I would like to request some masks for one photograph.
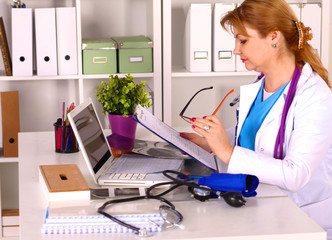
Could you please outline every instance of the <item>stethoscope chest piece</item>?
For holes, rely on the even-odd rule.
[[[196,187],[189,187],[189,191],[193,194],[194,198],[198,200],[203,202],[209,199],[210,197],[211,191],[210,191],[204,187],[204,189],[200,188]]]

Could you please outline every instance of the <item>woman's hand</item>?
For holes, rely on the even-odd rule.
[[[194,131],[203,136],[205,142],[206,142],[213,153],[226,164],[228,164],[230,160],[234,147],[230,143],[225,129],[219,118],[215,115],[211,115],[203,118],[195,118],[191,119],[192,127]],[[196,136],[194,141],[198,141],[196,138]],[[201,139],[200,142],[204,142]]]

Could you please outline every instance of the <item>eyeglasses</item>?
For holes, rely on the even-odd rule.
[[[195,93],[191,99],[188,102],[180,113],[179,116],[184,120],[189,123],[191,123],[190,121],[192,118],[185,116],[184,113],[196,95],[202,91],[207,90],[213,89],[213,86],[209,86],[211,87],[208,87],[201,89]],[[232,90],[228,92],[221,102],[212,114],[213,115],[215,115],[218,111],[225,100],[233,91],[234,93],[234,89],[232,89]]]

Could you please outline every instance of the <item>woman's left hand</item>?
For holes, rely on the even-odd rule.
[[[230,160],[234,147],[230,143],[225,129],[219,118],[214,115],[210,115],[212,116],[207,116],[203,118],[192,118],[191,121],[193,130],[204,137],[211,149],[214,154],[226,164],[228,164]]]

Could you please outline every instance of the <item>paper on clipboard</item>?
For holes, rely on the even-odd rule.
[[[207,167],[215,171],[217,170],[217,163],[213,154],[210,153],[188,140],[181,137],[179,133],[174,129],[163,122],[152,114],[146,109],[139,105],[137,105],[133,118],[136,121],[153,133],[180,150],[187,154],[194,159],[198,161]]]

